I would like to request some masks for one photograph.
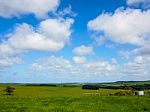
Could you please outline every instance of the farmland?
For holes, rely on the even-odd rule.
[[[120,90],[105,89],[93,90],[82,90],[80,86],[74,87],[67,87],[59,86],[55,87],[43,86],[32,86],[16,85],[12,85],[15,89],[15,93],[13,96],[9,95],[5,95],[3,91],[5,89],[6,85],[1,84],[0,87],[0,112],[42,112],[40,111],[47,112],[150,112],[150,108],[149,104],[150,100],[150,96],[147,94],[148,95],[137,97],[139,96],[107,96],[111,93],[115,93]],[[85,93],[89,93],[90,94],[85,94]]]

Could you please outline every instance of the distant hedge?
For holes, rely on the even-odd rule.
[[[67,84],[69,85],[63,85],[63,87],[79,87],[79,85],[71,85]]]
[[[27,84],[24,86],[46,86],[57,87],[57,85],[53,84]]]
[[[144,85],[139,85],[125,86],[99,86],[99,88],[110,89],[119,89],[132,90],[132,89],[137,90],[149,90],[150,88],[150,84],[146,84]]]
[[[150,84],[143,84],[145,85],[140,85],[130,86],[136,90],[149,90],[150,88]]]
[[[100,89],[99,88],[98,86],[94,85],[83,85],[82,88],[83,89],[96,90]]]

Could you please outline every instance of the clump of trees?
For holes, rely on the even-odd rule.
[[[83,89],[96,90],[100,89],[99,88],[98,86],[94,85],[83,85],[82,88]]]
[[[10,86],[8,86],[2,91],[6,92],[6,95],[14,95],[15,88]]]

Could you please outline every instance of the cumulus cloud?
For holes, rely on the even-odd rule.
[[[68,74],[73,72],[74,70],[74,69],[70,62],[62,57],[61,57],[49,56],[51,57],[39,59],[38,61],[32,64],[29,68],[30,72],[32,73],[36,73],[38,71],[40,73],[44,73],[48,74],[53,75],[56,77],[58,77],[55,75],[61,75],[59,76],[67,74],[65,75],[69,75]]]
[[[49,51],[53,52],[61,50],[64,46],[64,45],[68,43],[70,38],[71,32],[72,32],[70,28],[73,23],[73,19],[62,20],[54,19],[48,19],[41,22],[38,28],[34,29],[31,25],[24,23],[16,27],[14,32],[10,34],[9,35],[9,39],[5,42],[3,42],[0,46],[1,51],[3,50],[3,52],[13,52],[13,48],[15,51],[24,50],[36,50],[45,51]],[[4,50],[5,47],[6,50]]]
[[[150,57],[148,56],[139,56],[135,57],[133,61],[130,61],[122,66],[122,71],[123,69],[122,73],[125,74],[129,75],[127,74],[138,77],[139,76],[141,76],[141,78],[144,77],[148,77],[149,79],[150,75],[149,77],[150,71],[150,67],[149,69],[150,63]]]
[[[48,73],[48,75],[52,75],[54,74],[58,76],[64,76],[70,77],[74,76],[79,77],[87,77],[98,76],[103,75],[101,76],[109,75],[109,73],[114,74],[116,68],[115,67],[116,65],[111,63],[111,62],[101,60],[97,61],[88,61],[80,63],[73,63],[68,60],[61,57],[60,57],[51,56],[47,58],[43,58],[34,63],[30,66],[30,71],[33,73],[39,72],[39,73]],[[38,71],[40,70],[40,72]]]
[[[130,6],[139,7],[139,6],[145,9],[146,7],[146,9],[149,8],[150,8],[150,0],[127,0],[127,4]]]
[[[21,58],[17,57],[12,57],[9,56],[5,57],[0,57],[0,67],[9,67],[13,65],[14,64],[18,64],[22,63],[22,62]]]
[[[63,19],[47,19],[41,22],[37,28],[35,28],[28,24],[24,23],[16,26],[14,31],[9,34],[7,34],[8,38],[8,40],[2,41],[2,43],[0,45],[0,64],[6,65],[6,64],[10,65],[14,63],[15,65],[15,61],[14,60],[18,60],[18,55],[23,52],[35,50],[36,51],[43,51],[56,52],[62,49],[65,45],[69,43],[71,32],[72,34],[71,25],[73,24],[74,20],[69,18],[65,20]],[[17,57],[17,59],[15,58],[13,57]],[[17,64],[18,61],[16,61]],[[6,57],[8,58],[5,58]]]
[[[4,39],[6,40],[1,40],[0,45],[0,67],[5,66],[10,66],[14,64],[17,64],[22,62],[21,56],[20,55],[25,52],[32,51],[41,51],[56,52],[62,49],[63,49],[64,46],[70,42],[70,37],[72,32],[71,27],[74,22],[74,20],[66,16],[75,16],[75,13],[71,10],[71,6],[70,6],[66,8],[62,11],[57,11],[57,7],[59,6],[60,0],[31,0],[33,1],[24,0],[18,1],[20,0],[10,0],[12,1],[6,0],[1,0],[0,3],[0,17],[6,18],[19,17],[23,15],[27,15],[32,14],[38,18],[40,18],[44,19],[38,24],[34,28],[32,25],[25,23],[19,24],[15,26],[13,30],[8,34],[3,35],[8,38]],[[50,12],[52,14],[56,17],[47,19]]]
[[[104,33],[105,38],[107,38],[114,42],[122,44],[129,44],[138,46],[142,46],[149,43],[150,39],[149,41],[150,31],[150,19],[149,21],[150,15],[150,10],[144,11],[143,11],[139,9],[129,9],[129,8],[124,10],[123,8],[120,8],[116,10],[114,14],[110,13],[103,13],[93,20],[89,21],[87,26],[90,31],[93,31],[101,33],[101,34]]]
[[[93,47],[92,46],[88,46],[82,45],[81,46],[74,48],[73,53],[77,55],[83,56],[84,55],[90,55],[94,53],[93,51]]]
[[[8,45],[9,44],[4,44],[5,42],[2,44],[0,44],[0,53],[1,53],[0,57],[4,57],[9,55],[13,55],[18,52],[20,51],[15,50]]]
[[[122,58],[128,60],[134,58],[138,56],[145,56],[143,57],[148,56],[150,56],[150,45],[148,44],[149,45],[145,45],[141,47],[135,48],[133,50],[127,51],[120,51],[119,53]]]
[[[60,1],[58,0],[30,0],[32,1],[26,0],[0,0],[0,16],[6,18],[10,18],[15,16],[17,17],[23,15],[30,14],[34,14],[36,17],[41,18],[45,18],[49,12],[51,12],[55,10],[58,6]]]
[[[18,53],[20,52],[11,48],[7,45],[3,44],[0,44],[0,69],[4,69],[9,67],[15,64],[20,64],[24,61],[19,57]]]
[[[38,60],[29,67],[30,73],[35,74],[42,74],[40,75],[47,74],[48,76],[61,77],[66,77],[72,80],[72,78],[78,77],[78,79],[86,78],[93,79],[91,78],[96,78],[100,79],[102,78],[106,80],[110,78],[112,81],[113,77],[115,80],[133,80],[142,79],[147,80],[145,79],[149,78],[150,68],[149,70],[150,62],[150,58],[148,57],[142,56],[138,56],[134,59],[124,64],[120,64],[114,59],[112,59],[112,61],[101,60],[97,60],[93,61],[87,60],[85,62],[79,63],[73,63],[70,61],[61,57],[49,56],[51,57],[43,58]]]

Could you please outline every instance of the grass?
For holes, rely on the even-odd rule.
[[[18,86],[20,85],[12,86],[16,88],[15,94],[13,96],[9,96],[5,95],[4,94],[2,90],[7,86],[3,85],[0,85],[0,112],[52,112],[150,112],[150,108],[149,104],[150,100],[150,96],[139,96],[141,97],[133,96],[107,96],[107,94],[112,93],[119,91],[120,90],[109,90],[103,89],[98,91],[94,90],[83,90],[79,87],[60,87],[36,86],[38,87],[32,86]],[[101,95],[85,95],[82,93],[98,93]]]
[[[25,86],[15,85],[17,86],[12,86],[16,89],[15,91],[15,95],[12,97],[21,98],[37,98],[54,97],[79,97],[84,96],[84,93],[98,93],[103,96],[105,96],[110,93],[114,93],[118,90],[114,90],[100,89],[99,91],[95,90],[82,90],[81,87],[57,87],[41,86]],[[0,95],[1,95],[5,93],[1,90],[4,90],[6,86],[4,85],[0,85]],[[4,95],[2,96],[6,97]]]

